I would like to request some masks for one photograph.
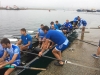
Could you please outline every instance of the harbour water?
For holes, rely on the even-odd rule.
[[[59,22],[59,23],[63,24],[66,20],[67,19],[71,20],[70,21],[74,19],[74,17],[79,16],[86,20],[88,24],[87,27],[98,27],[96,26],[100,25],[100,14],[94,13],[80,13],[75,11],[71,11],[55,10],[51,10],[50,12],[47,10],[0,10],[0,37],[3,37],[3,35],[14,34],[14,35],[16,34],[20,34],[20,29],[22,28],[26,28],[28,30],[37,30],[39,28],[40,24],[48,25],[49,26],[51,21],[55,21],[58,20]]]

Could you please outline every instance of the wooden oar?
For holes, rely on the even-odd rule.
[[[44,68],[39,68],[31,67],[19,66],[9,65],[7,65],[3,68],[18,68],[23,69],[36,70],[47,70]]]

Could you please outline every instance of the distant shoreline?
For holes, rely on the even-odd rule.
[[[15,9],[11,8],[11,9],[4,8],[0,8],[0,10],[57,10],[55,9],[49,9],[37,8],[21,8]]]

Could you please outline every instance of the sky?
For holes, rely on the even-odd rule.
[[[70,8],[89,8],[93,9],[91,8],[100,9],[100,0],[0,0],[0,6],[10,6],[17,5],[19,7],[26,7],[41,8],[59,8],[63,9]]]

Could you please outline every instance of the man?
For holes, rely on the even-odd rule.
[[[51,25],[51,29],[49,30],[55,30],[63,33],[62,30],[55,29],[54,25]]]
[[[70,32],[71,29],[72,31],[72,27],[73,29],[71,22],[70,24],[69,20],[65,20],[67,21],[63,24],[63,28],[62,29],[64,33]]]
[[[20,50],[26,50],[32,48],[32,38],[28,33],[27,35],[26,30],[27,29],[23,28],[20,30],[21,34],[21,39],[17,42],[17,46],[18,44],[20,48]],[[21,44],[22,42],[22,45],[19,44]]]
[[[83,23],[82,31],[85,31],[85,27],[87,24],[87,22],[79,17],[78,15],[77,17],[75,17],[73,21],[76,22],[78,21],[78,25],[77,28],[79,28]]]
[[[1,44],[0,45],[0,58],[3,56],[4,52],[4,50]]]
[[[46,39],[45,44],[42,49],[40,53],[39,51],[39,56],[43,55],[42,54],[46,49],[47,45],[50,39],[53,43],[52,45],[53,47],[53,44],[57,44],[57,45],[53,50],[52,52],[54,55],[59,61],[58,61],[55,63],[54,64],[58,66],[60,66],[64,65],[64,64],[61,57],[61,51],[65,50],[68,46],[69,41],[64,35],[63,33],[62,35],[62,33],[55,30],[49,30],[49,27],[48,26],[44,26],[43,29],[44,33],[46,33]]]
[[[54,24],[53,20],[50,24],[51,25],[54,25],[54,28],[57,29],[58,29],[58,26],[55,24]],[[51,30],[51,26],[50,27]]]
[[[41,48],[43,46],[41,45],[44,41],[45,34],[42,29],[44,26],[42,23],[41,26],[38,30],[38,33],[36,34],[36,38],[39,39],[39,43],[38,47]]]
[[[1,44],[3,48],[5,48],[3,56],[0,58],[0,68],[2,68],[7,65],[10,64],[15,66],[19,66],[20,64],[20,50],[18,46],[11,44],[9,39],[5,38],[4,37],[1,41]],[[4,75],[8,75],[12,73],[11,72],[15,69],[13,68],[9,68],[5,73]],[[10,60],[8,61],[3,61],[6,59],[7,55],[10,55]]]
[[[57,21],[55,21],[55,24],[58,28],[59,30],[61,28],[61,24]]]
[[[98,45],[97,53],[96,54],[92,54],[93,57],[95,58],[99,58],[100,52],[100,40],[99,43],[99,47]]]

